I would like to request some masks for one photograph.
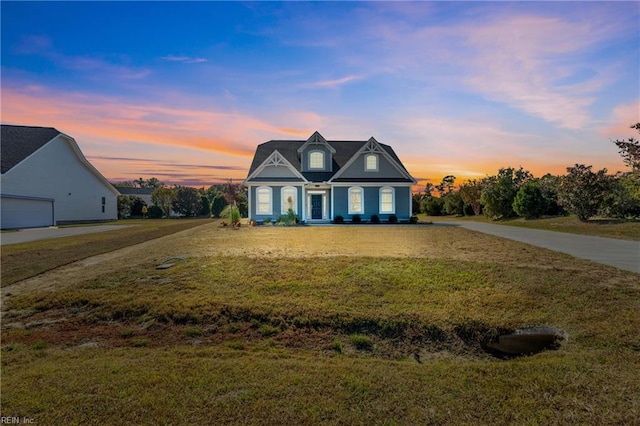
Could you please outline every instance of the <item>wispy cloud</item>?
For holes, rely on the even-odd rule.
[[[57,66],[63,69],[82,73],[89,78],[104,78],[108,76],[109,80],[139,80],[151,75],[151,70],[143,67],[126,66],[119,63],[112,62],[98,55],[68,55],[57,50],[49,37],[38,35],[28,35],[23,37],[21,44],[16,49],[17,52],[24,55],[36,55],[46,59]]]
[[[153,164],[162,167],[170,167],[180,169],[196,169],[201,170],[201,169],[224,170],[239,170],[246,171],[247,167],[232,166],[224,165],[207,165],[186,163],[168,162],[165,160],[156,160],[145,158],[114,157],[109,156],[88,156],[88,160],[103,160],[119,162],[131,162],[149,164]]]
[[[202,63],[207,62],[207,59],[200,57],[178,56],[172,55],[168,55],[161,58],[163,60],[171,62],[178,62],[187,64],[191,64]]]
[[[363,77],[353,75],[349,75],[341,78],[335,79],[318,81],[310,84],[309,86],[311,87],[334,88],[339,87],[348,83],[361,79]]]

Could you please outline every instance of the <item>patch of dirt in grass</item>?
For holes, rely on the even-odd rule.
[[[14,322],[3,330],[3,345],[16,345],[31,346],[45,341],[47,347],[73,349],[89,347],[109,348],[142,346],[156,348],[190,345],[201,346],[222,346],[252,350],[289,350],[313,352],[327,356],[339,355],[425,362],[447,358],[459,358],[481,360],[495,359],[482,349],[482,341],[491,333],[496,334],[498,330],[467,330],[463,332],[459,329],[441,333],[437,338],[427,335],[418,336],[414,330],[394,336],[363,330],[361,334],[372,343],[364,349],[353,343],[350,331],[329,326],[321,327],[299,327],[295,326],[277,327],[277,331],[266,336],[259,324],[252,322],[240,322],[228,323],[224,319],[219,323],[202,324],[197,326],[152,321],[148,323],[137,321],[114,321],[88,322],[79,317],[52,321],[40,319],[41,315],[36,315],[36,320],[31,316],[29,325]]]

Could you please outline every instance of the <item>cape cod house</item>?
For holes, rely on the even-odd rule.
[[[2,229],[41,227],[69,223],[109,221],[117,219],[117,200],[118,192],[89,162],[84,156],[73,138],[51,127],[42,127],[2,125],[1,130],[0,224]]]
[[[330,222],[340,215],[348,222],[358,215],[363,222],[370,221],[374,214],[384,223],[393,215],[400,221],[408,221],[412,214],[412,187],[416,182],[406,169],[391,147],[376,141],[373,137],[366,141],[327,141],[317,130],[306,140],[274,140],[258,145],[245,184],[248,189],[249,218],[261,223],[268,218],[274,220],[291,208],[302,222]]]

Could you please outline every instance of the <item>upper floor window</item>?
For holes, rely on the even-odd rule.
[[[378,171],[378,156],[374,154],[369,154],[365,156],[365,171]]]
[[[309,153],[309,169],[324,169],[324,152],[320,151],[313,151]]]

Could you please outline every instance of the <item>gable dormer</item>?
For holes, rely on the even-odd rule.
[[[399,162],[398,158],[391,155],[392,150],[388,146],[390,152],[378,142],[375,138],[371,137],[337,172],[328,182],[359,181],[397,181],[416,182]]]
[[[333,156],[336,151],[317,130],[315,131],[297,151],[300,159],[301,167],[302,172],[332,172]]]
[[[290,181],[292,180],[307,181],[304,177],[278,150],[274,150],[257,168],[250,173],[245,182],[264,180],[286,180]]]

